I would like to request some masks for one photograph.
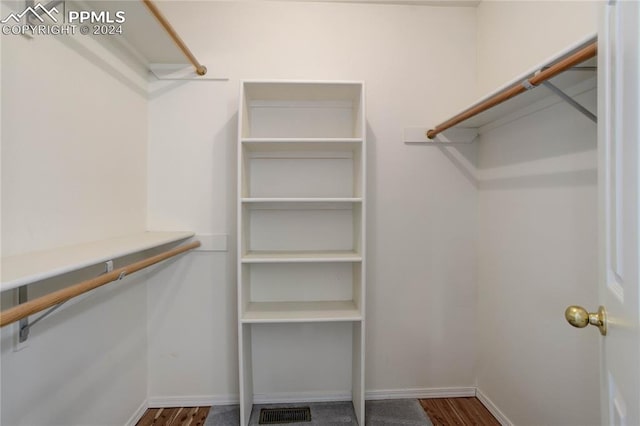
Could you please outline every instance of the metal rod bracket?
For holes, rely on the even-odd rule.
[[[66,302],[62,302],[55,305],[45,312],[32,322],[29,321],[29,317],[24,318],[19,321],[19,331],[18,342],[21,343],[26,342],[29,336],[31,328],[62,306]],[[28,295],[27,286],[21,286],[18,290],[18,305],[28,301]],[[105,274],[112,272],[114,269],[113,259],[105,262]],[[118,278],[120,280],[124,278],[126,272],[122,272]]]
[[[438,134],[433,138],[428,137],[429,129],[426,127],[409,127],[404,128],[403,141],[406,144],[469,144],[475,141],[478,136],[478,128],[469,128],[457,127],[451,128],[442,133]]]
[[[597,123],[597,116],[590,111],[571,97],[565,93],[560,89],[548,81],[544,81],[543,83],[545,86],[570,105],[595,123]]]
[[[18,342],[22,343],[28,340],[31,328],[39,322],[51,314],[66,302],[62,302],[55,305],[48,310],[33,321],[29,323],[29,317],[24,318],[20,320],[19,325],[19,331]],[[27,292],[27,286],[23,286],[19,288],[18,299],[18,303],[24,303],[28,301]]]
[[[536,86],[530,83],[528,79],[525,79],[525,80],[521,82],[521,84],[526,90],[530,90],[535,88]]]
[[[28,338],[30,326],[28,317],[19,320],[19,331],[18,342],[21,343],[25,342]],[[17,289],[18,294],[17,299],[18,304],[22,304],[28,300],[28,293],[27,286],[22,286]]]

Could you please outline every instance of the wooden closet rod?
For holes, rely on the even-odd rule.
[[[175,248],[148,258],[114,270],[94,278],[90,279],[48,294],[18,305],[1,312],[0,313],[0,327],[13,323],[48,308],[66,301],[89,291],[109,283],[123,278],[133,273],[162,261],[198,247],[201,245],[200,241],[194,241],[194,242]]]
[[[445,121],[427,132],[427,137],[432,139],[440,133],[470,118],[536,86],[550,79],[572,67],[597,55],[597,41],[593,43],[583,48],[571,55],[546,69],[544,69],[525,81],[512,87],[505,89],[477,105]]]
[[[186,45],[170,23],[151,0],[142,0],[145,5],[164,28],[189,61],[195,68],[198,75],[202,76],[207,73],[207,69],[204,65],[200,64],[191,51]]]

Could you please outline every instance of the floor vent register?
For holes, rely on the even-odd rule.
[[[264,408],[260,410],[259,424],[277,424],[301,422],[311,422],[311,416],[310,407],[293,407],[291,408]]]

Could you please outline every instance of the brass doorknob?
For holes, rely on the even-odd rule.
[[[598,327],[600,331],[601,335],[605,336],[607,333],[607,324],[606,311],[603,306],[599,306],[598,311],[594,313],[589,313],[587,310],[580,306],[572,305],[565,310],[565,319],[573,326],[579,328],[583,328],[590,324]]]

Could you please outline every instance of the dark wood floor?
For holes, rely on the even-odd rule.
[[[185,408],[151,408],[147,410],[143,416],[138,422],[136,426],[203,426],[211,407],[187,407]]]
[[[501,425],[476,397],[470,397],[466,398],[444,398],[424,399],[418,400],[434,425],[435,426],[464,425],[499,426]]]
[[[450,398],[420,399],[419,402],[435,426],[469,425],[488,426],[500,426],[500,424],[476,397],[472,397],[466,398]],[[203,426],[211,407],[190,407],[188,408],[164,408],[148,409],[136,426]]]

